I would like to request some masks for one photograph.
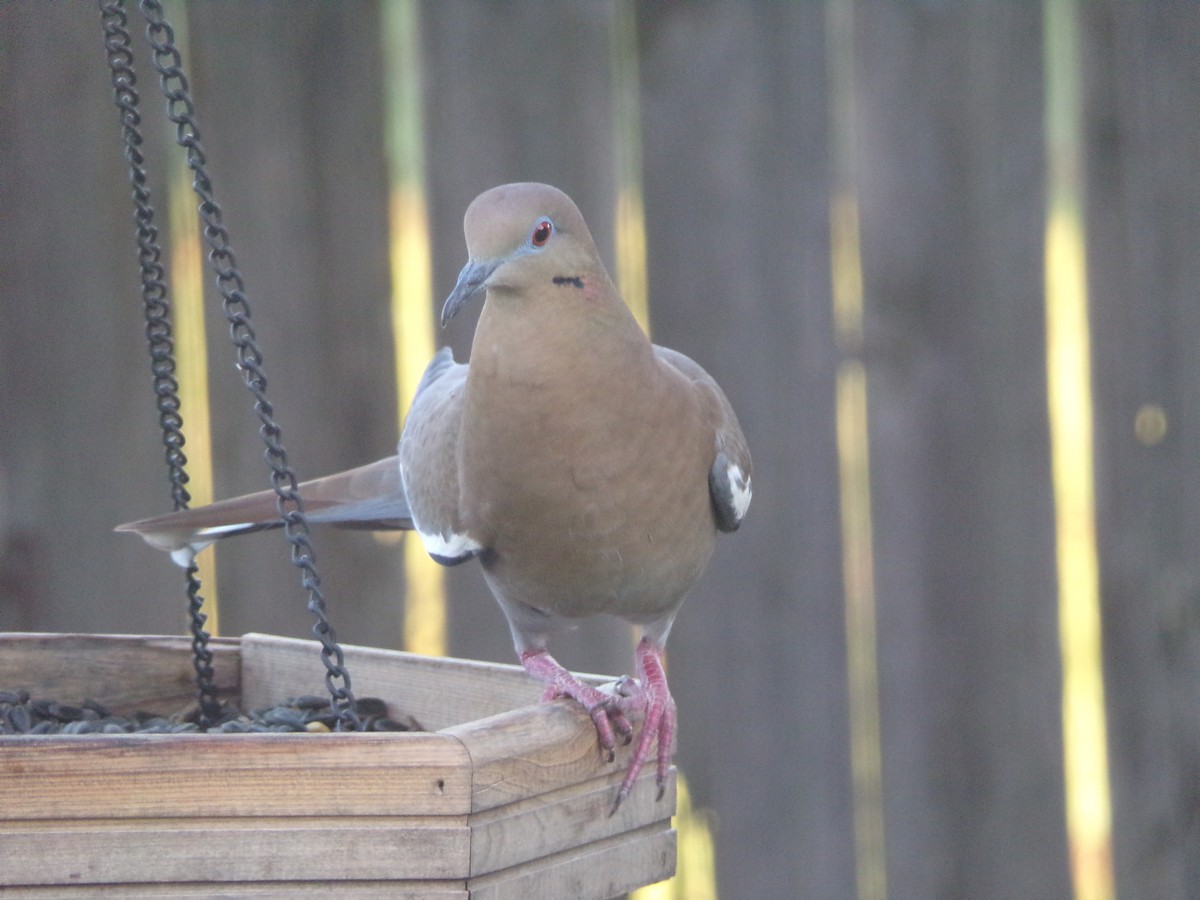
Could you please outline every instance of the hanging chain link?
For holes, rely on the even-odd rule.
[[[174,354],[170,304],[161,257],[161,250],[141,147],[143,142],[130,37],[125,14],[119,3],[100,1],[100,5],[112,86],[122,128],[124,152],[131,184],[142,294],[154,390],[174,507],[177,511],[188,507],[185,443]],[[219,710],[208,632],[204,628],[207,618],[203,611],[196,565],[187,567],[185,577],[201,727],[215,723]]]
[[[195,109],[171,27],[166,22],[159,0],[140,0],[139,7],[146,21],[154,68],[159,74],[169,120],[176,126],[176,142],[185,150],[187,165],[194,175],[193,188],[200,200],[199,211],[213,271],[243,380],[254,399],[279,512],[293,563],[301,572],[301,583],[308,595],[308,608],[317,620],[312,631],[321,643],[321,656],[326,669],[325,682],[341,729],[358,729],[360,722],[355,712],[350,677],[344,665],[344,655],[328,616],[295,474],[289,466],[281,432],[266,394],[267,380],[262,367],[263,357],[257,344],[244,285],[212,187],[195,117]],[[128,129],[131,120],[122,106],[122,125]],[[120,8],[120,2],[103,3],[101,9]],[[129,54],[124,66],[128,68],[133,58]]]

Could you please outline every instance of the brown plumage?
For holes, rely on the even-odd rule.
[[[544,184],[514,184],[492,189],[474,200],[464,217],[469,259],[443,309],[443,324],[479,294],[486,294],[468,365],[455,363],[445,349],[436,356],[417,391],[401,439],[399,456],[300,486],[310,520],[347,526],[416,528],[433,558],[451,565],[479,556],[489,586],[506,614],[518,654],[528,671],[547,685],[547,697],[571,696],[588,709],[606,752],[631,734],[626,712],[644,709],[646,724],[613,808],[629,793],[656,737],[659,791],[668,773],[676,716],[661,663],[663,647],[682,601],[708,562],[718,530],[736,530],[750,501],[751,462],[746,443],[726,396],[703,369],[684,355],[650,344],[610,281],[579,210],[565,194]],[[558,664],[545,649],[550,636],[566,624],[605,612],[641,626],[636,681],[614,697],[582,684]],[[279,524],[273,492],[267,492],[123,526],[182,559],[215,538]]]

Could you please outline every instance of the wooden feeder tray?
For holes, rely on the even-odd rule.
[[[540,687],[517,667],[346,646],[346,660],[356,695],[385,698],[394,717],[414,716],[428,732],[0,736],[0,890],[6,897],[143,896],[316,896],[502,900],[506,898],[609,898],[674,874],[674,773],[661,802],[650,770],[614,816],[608,814],[631,751],[621,747],[613,764],[601,758],[592,721],[569,700],[539,705]],[[189,638],[0,633],[0,689],[27,689],[34,697],[74,704],[90,697],[119,713],[178,710],[195,699]],[[211,641],[219,695],[248,710],[323,691],[323,669],[315,642],[251,634]]]

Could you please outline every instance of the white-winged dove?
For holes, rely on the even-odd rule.
[[[710,559],[717,532],[737,529],[751,499],[751,460],[744,436],[726,396],[702,367],[678,352],[649,343],[603,267],[582,215],[567,195],[547,185],[529,183],[500,186],[477,196],[466,212],[464,228],[470,258],[442,310],[443,325],[475,297],[486,293],[468,364],[455,363],[447,347],[434,356],[418,388],[395,457],[300,485],[308,521],[363,528],[413,528],[434,560],[450,566],[478,556],[488,584],[507,617],[524,668],[546,685],[546,697],[572,697],[588,711],[597,728],[600,746],[612,756],[617,732],[627,741],[633,736],[626,712],[644,710],[644,727],[613,808],[628,795],[657,737],[657,778],[661,795],[670,764],[676,717],[662,662],[664,645],[681,603]],[[578,681],[547,652],[550,635],[577,620],[604,613],[620,616],[643,630],[636,651],[637,683],[626,681],[615,697]],[[265,492],[122,526],[186,564],[196,551],[219,537],[280,525],[274,492]]]

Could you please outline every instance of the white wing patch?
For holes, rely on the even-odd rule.
[[[726,473],[729,481],[733,510],[738,522],[743,519],[749,507],[752,497],[752,479],[748,478],[740,467],[731,463],[728,467]]]
[[[466,534],[446,533],[426,533],[422,531],[417,531],[428,554],[440,563],[450,564],[464,560],[479,553],[483,550],[483,546]]]

